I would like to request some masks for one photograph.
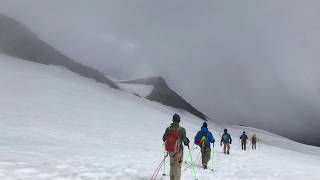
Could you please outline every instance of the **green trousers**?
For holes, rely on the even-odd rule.
[[[211,156],[211,148],[207,147],[201,147],[202,162],[202,165],[207,165],[210,160]]]

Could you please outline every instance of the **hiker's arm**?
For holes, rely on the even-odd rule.
[[[167,138],[168,128],[167,128],[163,136],[163,142],[165,142]]]
[[[211,132],[209,135],[211,138],[212,148],[214,148],[215,139],[214,138]]]
[[[180,137],[182,141],[184,144],[184,145],[189,146],[189,142],[190,142],[188,138],[186,136],[186,130],[183,128],[181,128],[180,133]]]
[[[209,136],[210,143],[214,144],[215,142],[215,140],[211,132],[210,131]]]
[[[197,132],[197,133],[194,139],[196,141],[200,140],[201,131]]]
[[[230,134],[229,136],[230,140],[230,144],[232,144],[232,139]]]

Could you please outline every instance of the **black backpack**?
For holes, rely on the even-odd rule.
[[[228,134],[223,134],[222,137],[223,142],[225,143],[229,143],[229,139],[230,139]]]

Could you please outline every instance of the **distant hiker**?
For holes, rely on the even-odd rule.
[[[201,129],[196,135],[194,139],[195,140],[195,144],[200,146],[201,150],[202,164],[204,169],[207,169],[207,165],[210,160],[211,156],[211,150],[210,143],[212,143],[212,147],[214,147],[214,144],[215,140],[212,134],[208,129],[208,126],[206,122],[204,122],[201,128]]]
[[[186,136],[186,132],[185,128],[184,128],[179,125],[180,121],[180,117],[178,114],[174,114],[173,117],[173,122],[166,130],[163,136],[163,140],[165,143],[165,147],[170,157],[170,180],[180,180],[181,176],[181,170],[183,158],[183,147],[182,143],[184,143],[184,145],[189,147],[189,140]]]
[[[224,129],[224,133],[221,137],[221,140],[220,145],[221,147],[223,142],[224,148],[224,154],[230,154],[230,146],[232,143],[232,139],[230,135],[230,133],[229,135],[227,129]]]
[[[240,137],[242,150],[246,151],[246,145],[248,137],[244,131],[243,133]]]
[[[257,138],[255,133],[254,135],[253,133],[253,136],[251,138],[252,149],[256,149]]]

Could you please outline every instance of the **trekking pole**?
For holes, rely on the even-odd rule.
[[[188,145],[189,155],[192,165],[193,171],[193,173],[195,180],[198,180],[196,176],[195,165],[192,159],[192,156],[191,151],[189,147]]]
[[[211,171],[214,171],[213,165],[215,164],[213,163],[214,157],[214,149],[213,147],[211,154],[212,152],[211,162],[212,160],[212,167]]]
[[[166,158],[164,160],[163,170],[163,174],[161,175],[166,176],[166,161],[165,160]],[[165,148],[164,151],[164,157],[166,157],[166,153]]]
[[[158,175],[159,172],[161,168],[164,163],[165,159],[167,158],[168,154],[166,154],[162,161],[160,163],[156,170],[154,172],[151,178],[149,179],[151,180],[155,180]]]
[[[195,160],[195,162],[197,162],[200,163],[201,159],[202,158],[199,158],[201,153],[202,152],[199,152]],[[184,169],[181,171],[184,172],[192,166],[192,163],[189,164],[191,165],[189,165]],[[187,162],[184,163],[187,164]],[[199,162],[198,161],[199,159]]]
[[[197,147],[194,148],[194,144],[195,145],[194,143],[191,148],[194,152],[195,149],[197,149]],[[183,163],[187,164],[189,162],[186,161]]]

